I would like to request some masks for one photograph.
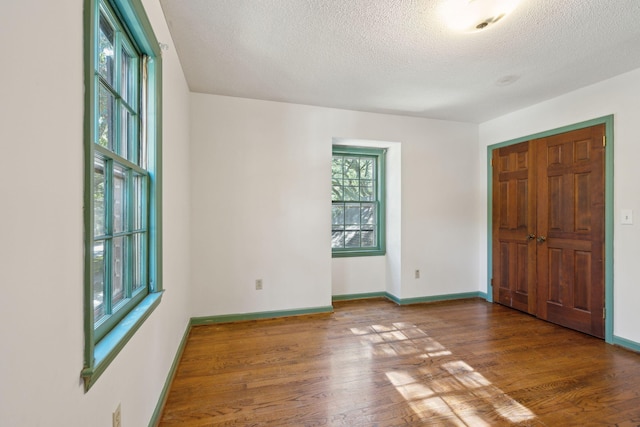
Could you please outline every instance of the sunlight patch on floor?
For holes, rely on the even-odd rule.
[[[369,347],[373,357],[407,356],[413,354],[420,360],[433,360],[429,367],[418,364],[414,370],[396,370],[387,372],[386,377],[407,402],[415,414],[426,420],[440,419],[451,425],[482,427],[492,425],[492,421],[501,418],[511,423],[519,423],[531,421],[536,418],[534,413],[504,393],[479,372],[462,360],[456,360],[450,351],[424,331],[414,325],[402,322],[389,325],[374,325],[364,328],[350,328],[353,334],[360,337],[361,343]]]

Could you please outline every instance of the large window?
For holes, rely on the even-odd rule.
[[[83,373],[87,390],[148,315],[159,302],[160,284],[160,60],[158,44],[139,0],[85,0],[85,11],[85,247],[85,365]]]
[[[347,146],[333,146],[332,167],[332,251],[334,257],[351,256],[385,255],[385,219],[384,190],[385,154],[384,150],[371,148],[359,148]]]

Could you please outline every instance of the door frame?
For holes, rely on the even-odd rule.
[[[493,214],[492,210],[493,190],[493,185],[491,160],[494,150],[522,142],[551,136],[571,131],[585,128],[601,124],[605,124],[605,135],[606,139],[605,152],[605,211],[604,215],[605,227],[605,261],[604,265],[605,275],[605,342],[614,344],[613,325],[614,314],[613,293],[613,247],[614,213],[613,185],[614,167],[613,157],[614,141],[614,115],[605,116],[514,139],[487,146],[487,301],[493,302],[492,271],[493,267],[492,250],[492,222]]]

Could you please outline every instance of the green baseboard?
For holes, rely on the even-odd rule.
[[[413,304],[433,302],[454,300],[476,298],[482,298],[486,300],[486,293],[480,292],[468,292],[466,293],[446,294],[430,296],[411,298],[400,299],[393,295],[389,294],[387,296],[389,299],[400,305],[408,305]]]
[[[357,300],[361,299],[382,298],[388,298],[388,294],[385,292],[371,292],[373,293],[350,294],[336,295],[332,296],[332,301],[338,301]]]
[[[394,302],[399,305],[405,305],[421,303],[443,301],[474,298],[478,298],[487,299],[487,294],[483,292],[474,292],[451,294],[447,294],[413,298],[401,299],[388,292],[373,292],[375,293],[348,294],[331,296],[333,301],[339,301],[363,299],[384,297]]]
[[[315,307],[311,308],[294,310],[274,311],[236,314],[216,316],[198,317],[191,318],[190,325],[192,326],[234,322],[241,321],[265,319],[313,314],[324,313],[333,313],[333,306],[323,306],[321,307]]]
[[[630,340],[619,337],[618,337],[614,335],[613,338],[613,344],[633,351],[636,352],[640,353],[640,343]]]

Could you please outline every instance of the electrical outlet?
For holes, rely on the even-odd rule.
[[[122,426],[121,421],[121,406],[119,403],[115,411],[112,415],[112,422],[113,427],[120,427]]]
[[[263,288],[263,283],[262,279],[256,279],[255,284],[255,289],[258,290],[262,290]]]
[[[420,277],[420,270],[418,269],[416,269],[414,274],[415,278],[415,279],[419,279]]]

